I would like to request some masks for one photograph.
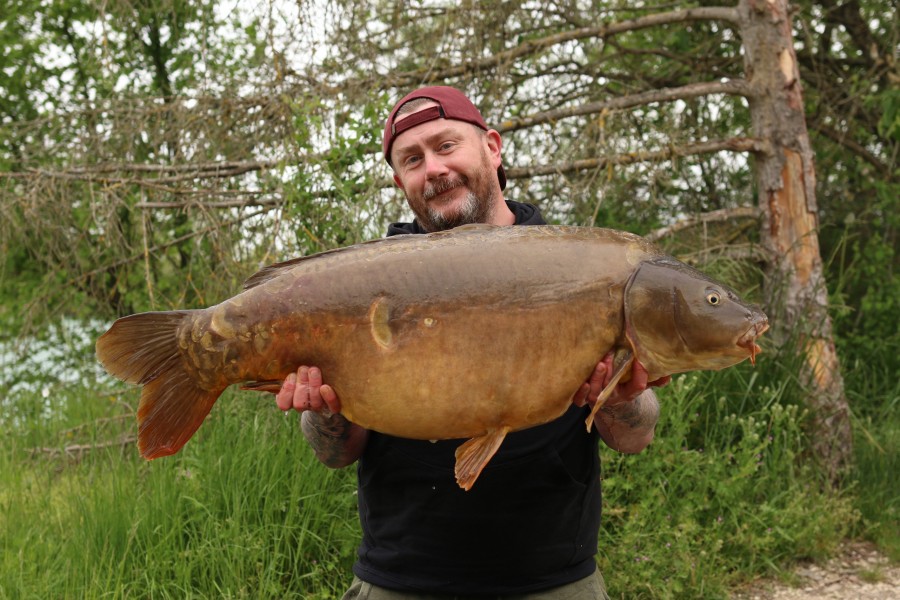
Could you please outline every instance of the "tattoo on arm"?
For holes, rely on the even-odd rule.
[[[632,401],[609,406],[603,406],[600,411],[615,421],[623,423],[632,429],[641,429],[654,427],[659,417],[659,405],[654,393],[648,389],[643,392]]]
[[[301,430],[314,451],[318,459],[324,464],[330,467],[339,467],[346,465],[347,445],[350,434],[351,423],[345,418],[339,414],[327,416],[311,412],[304,412],[301,418]]]

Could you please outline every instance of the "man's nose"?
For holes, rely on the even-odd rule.
[[[423,158],[425,165],[425,173],[427,179],[431,179],[445,177],[448,173],[448,169],[441,159],[441,157],[434,153],[426,152]]]

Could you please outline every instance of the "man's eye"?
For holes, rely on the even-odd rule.
[[[455,145],[453,142],[446,142],[442,144],[439,147],[441,151],[444,151],[452,149]]]
[[[418,156],[409,156],[404,160],[404,164],[408,166],[411,166],[415,164],[419,161],[420,157]]]

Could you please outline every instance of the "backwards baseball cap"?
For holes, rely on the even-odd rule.
[[[463,93],[456,89],[448,86],[432,86],[421,88],[408,94],[395,104],[386,122],[383,138],[383,153],[386,161],[391,165],[390,153],[395,138],[403,132],[420,124],[440,118],[457,120],[470,123],[486,131],[489,129],[480,112],[474,105]],[[438,106],[431,106],[405,116],[395,123],[396,116],[401,107],[410,101],[419,98],[425,98],[436,102]],[[506,188],[506,178],[504,169],[501,163],[497,170],[497,174],[501,190]]]

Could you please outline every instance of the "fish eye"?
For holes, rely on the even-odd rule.
[[[714,291],[712,291],[706,294],[706,299],[709,304],[714,306],[720,304],[721,300],[721,297],[719,293]]]

